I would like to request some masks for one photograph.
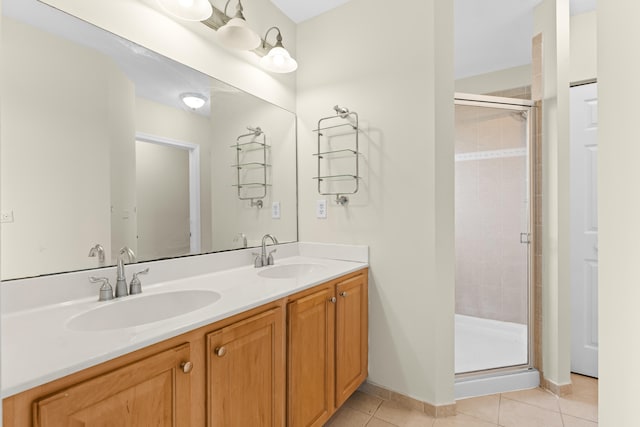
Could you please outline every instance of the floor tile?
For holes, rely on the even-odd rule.
[[[379,419],[377,418],[372,418],[367,425],[367,427],[398,427],[395,425]]]
[[[485,421],[496,423],[498,422],[500,399],[500,395],[492,395],[488,396],[485,396],[460,400],[456,402],[456,408],[457,412],[475,417]]]
[[[360,391],[356,391],[345,403],[345,405],[351,408],[368,414],[373,415],[383,401],[383,399]]]
[[[564,427],[597,427],[599,423],[578,418],[563,414],[562,416],[564,423]]]
[[[455,416],[436,419],[432,427],[498,427],[497,424],[484,421],[474,417],[463,414],[459,414]]]
[[[596,422],[598,421],[598,406],[597,397],[595,400],[590,397],[584,397],[574,394],[561,398],[559,401],[561,412],[564,414]]]
[[[502,398],[513,400],[556,412],[560,412],[558,397],[551,393],[540,388],[533,389],[505,393],[501,394]]]
[[[506,427],[563,427],[563,422],[560,413],[517,401],[503,398],[500,404],[499,420],[498,425]]]
[[[375,413],[375,418],[377,418],[392,424],[402,427],[431,427],[435,419],[422,412],[408,408],[394,401],[384,401]]]
[[[588,398],[592,398],[596,403],[598,396],[598,380],[594,378],[589,377],[575,374],[571,374],[572,386],[573,391],[572,395],[582,397]]]
[[[327,427],[365,427],[371,418],[371,416],[359,411],[343,406],[337,411],[325,425]]]

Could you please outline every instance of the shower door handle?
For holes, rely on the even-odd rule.
[[[530,238],[530,233],[520,233],[520,243],[525,244],[529,244],[531,243]]]

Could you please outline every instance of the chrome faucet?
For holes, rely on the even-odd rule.
[[[116,298],[126,296],[128,295],[127,285],[126,281],[124,263],[124,256],[128,257],[128,262],[130,263],[135,261],[135,254],[131,249],[125,246],[120,249],[118,257],[117,266],[117,275],[115,295]]]
[[[102,267],[105,265],[105,252],[103,246],[99,244],[97,244],[91,248],[89,253],[88,256],[90,257],[94,257],[98,256],[99,266]]]
[[[273,252],[276,252],[276,249],[270,251],[268,255],[266,253],[266,240],[269,239],[271,240],[273,244],[278,244],[276,237],[270,234],[263,235],[261,250],[261,254],[259,255],[256,254],[256,258],[254,262],[254,267],[258,268],[263,267],[274,264]]]

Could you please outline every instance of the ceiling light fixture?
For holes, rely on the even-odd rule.
[[[207,101],[206,97],[200,94],[196,93],[184,93],[180,95],[180,97],[184,104],[192,110],[196,110],[204,106]]]
[[[221,43],[226,47],[239,50],[252,50],[258,47],[261,42],[260,38],[248,25],[243,14],[243,8],[240,0],[238,0],[235,16],[217,30],[218,37]],[[231,0],[228,0],[225,5],[224,14],[226,16],[228,6]]]
[[[266,49],[266,40],[270,31],[275,30],[278,32],[275,46],[269,50],[269,51],[265,56],[260,59],[260,66],[271,72],[278,73],[289,73],[295,71],[298,66],[296,60],[292,58],[288,51],[283,47],[282,40],[282,36],[279,28],[274,26],[268,29],[262,42],[262,47]]]
[[[190,21],[203,21],[209,18],[213,13],[213,8],[208,0],[157,0],[157,2],[162,9],[170,15],[179,19]]]

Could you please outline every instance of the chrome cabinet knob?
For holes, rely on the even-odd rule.
[[[193,363],[189,361],[185,362],[182,362],[180,366],[183,372],[185,373],[189,373],[192,371],[193,367]]]
[[[225,347],[223,345],[222,347],[218,347],[214,350],[215,354],[219,357],[221,357],[225,356],[227,351]]]
[[[339,294],[341,297],[345,297],[349,294],[345,291],[344,291]]]
[[[336,297],[332,297],[328,300],[332,303],[336,303],[337,301]]]

